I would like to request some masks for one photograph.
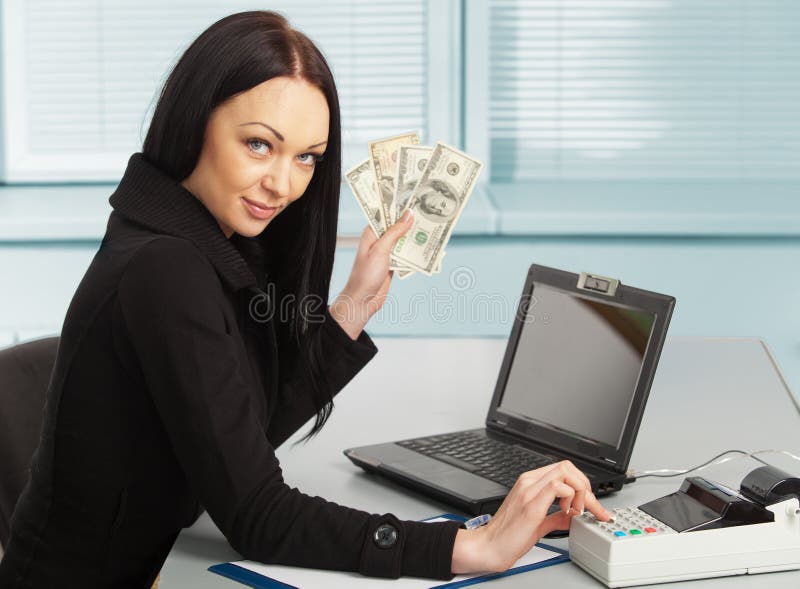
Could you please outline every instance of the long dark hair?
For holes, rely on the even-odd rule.
[[[328,142],[324,159],[317,164],[304,196],[291,204],[255,239],[263,255],[258,262],[266,275],[272,277],[279,298],[291,296],[297,303],[316,301],[318,305],[327,305],[336,241],[341,171],[341,132],[338,96],[332,74],[321,52],[308,37],[291,27],[284,17],[272,11],[248,11],[228,16],[211,25],[188,48],[174,67],[163,87],[143,145],[144,157],[178,182],[188,177],[197,164],[203,144],[205,130],[212,111],[226,100],[275,77],[300,77],[320,89],[326,98],[330,113]],[[313,337],[320,324],[295,305],[286,322],[277,321],[281,372],[306,371],[318,411],[314,426],[305,438],[315,435],[327,420],[332,409],[332,394],[320,369],[323,351],[318,337]],[[286,366],[296,356],[299,350],[299,365]]]

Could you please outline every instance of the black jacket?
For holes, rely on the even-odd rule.
[[[104,239],[69,306],[48,391],[40,443],[31,465],[31,477],[13,514],[10,541],[0,567],[0,588],[27,587],[150,587],[182,528],[192,524],[204,507],[231,544],[245,558],[264,562],[355,571],[376,576],[408,575],[448,579],[457,524],[402,522],[392,515],[373,515],[306,495],[284,483],[274,450],[317,412],[297,350],[288,346],[281,320],[256,321],[248,310],[259,285],[245,255],[225,236],[204,204],[136,153],[110,202],[113,207]],[[365,331],[354,342],[326,311],[316,336],[328,352],[324,371],[333,394],[342,389],[378,351]],[[388,523],[398,530],[397,540],[387,549],[375,536],[376,529]]]

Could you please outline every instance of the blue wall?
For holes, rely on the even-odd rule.
[[[544,185],[527,186],[526,192],[501,186],[482,187],[474,194],[447,249],[442,273],[429,278],[419,274],[404,280],[395,279],[385,306],[366,327],[371,334],[385,336],[508,336],[516,303],[528,266],[534,262],[575,272],[586,271],[618,278],[628,284],[673,295],[677,300],[670,335],[719,336],[755,336],[765,338],[796,391],[800,390],[800,315],[797,301],[800,290],[800,200],[793,185],[784,183],[704,183],[669,185],[651,181],[611,186],[588,182],[569,191]],[[0,279],[2,286],[0,313],[0,345],[59,331],[68,304],[102,237],[108,212],[106,201],[113,186],[57,188],[0,188]],[[347,188],[342,195],[339,231],[342,236],[358,236],[366,223]],[[349,237],[337,253],[331,292],[335,295],[345,285],[353,261],[355,238]]]

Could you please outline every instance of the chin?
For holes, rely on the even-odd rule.
[[[244,237],[256,237],[262,234],[267,227],[265,226],[258,228],[248,227],[237,231],[235,232]]]
[[[235,229],[234,228],[234,232],[244,237],[250,238],[255,237],[259,235],[265,230],[269,223],[269,222],[254,223],[249,223],[243,224]]]

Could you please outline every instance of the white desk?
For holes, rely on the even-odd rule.
[[[341,453],[347,447],[482,426],[505,348],[505,339],[426,339],[386,338],[376,340],[380,353],[339,396],[332,417],[319,436],[307,444],[291,447],[296,435],[278,451],[287,482],[308,493],[376,513],[391,512],[404,519],[418,519],[453,509],[357,469]],[[758,339],[701,338],[669,338],[666,343],[630,466],[638,470],[693,466],[726,449],[758,450],[769,448],[787,449],[800,455],[800,412],[766,349]],[[195,525],[181,534],[161,573],[161,588],[243,587],[206,570],[211,564],[239,559],[205,513]],[[485,587],[604,587],[573,564],[568,563],[493,582]],[[686,582],[671,586],[689,589],[700,587],[737,588],[800,588],[800,571],[787,572]],[[636,505],[676,490],[683,477],[667,479],[645,478],[602,500],[606,506]],[[758,464],[749,459],[739,459],[704,472],[708,477],[737,487],[741,477]],[[800,464],[778,454],[763,457],[789,472],[800,475]],[[566,548],[566,539],[548,541]]]

